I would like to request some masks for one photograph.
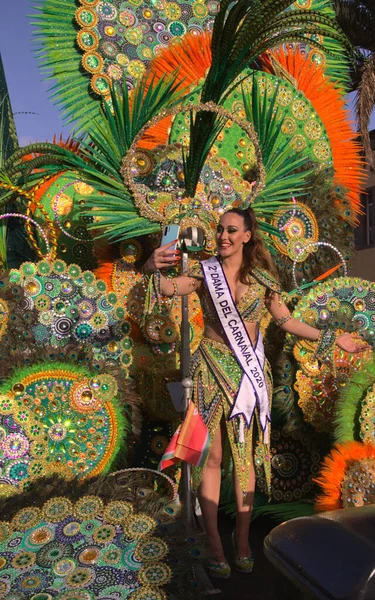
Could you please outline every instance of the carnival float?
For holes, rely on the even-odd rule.
[[[237,0],[176,0],[42,0],[32,16],[41,69],[53,80],[53,99],[76,132],[70,139],[30,144],[2,158],[0,177],[3,237],[13,221],[28,241],[29,254],[17,263],[10,262],[12,235],[6,239],[0,283],[0,490],[2,513],[0,528],[0,599],[162,599],[184,588],[185,599],[196,592],[180,566],[200,557],[198,537],[187,538],[178,512],[177,491],[182,473],[177,465],[160,474],[157,467],[181,418],[172,404],[167,385],[181,380],[181,299],[169,298],[160,306],[150,295],[141,266],[160,242],[163,225],[179,223],[191,263],[213,255],[217,221],[228,208],[253,206],[266,245],[274,259],[286,300],[294,316],[321,329],[358,332],[373,347],[375,343],[375,283],[347,275],[354,250],[353,231],[360,212],[360,195],[366,179],[362,150],[345,104],[356,51],[335,19],[333,4],[327,0]],[[261,325],[274,378],[271,449],[272,497],[268,502],[260,455],[256,456],[257,488],[254,516],[268,512],[283,519],[327,509],[368,504],[375,502],[375,366],[371,351],[355,356],[336,349],[332,362],[317,362],[314,343],[298,340],[276,329],[266,313]],[[190,350],[195,351],[203,332],[199,302],[193,293],[188,300]],[[235,511],[230,483],[221,490],[224,511]],[[171,279],[181,272],[177,266],[166,273]],[[204,242],[193,244],[197,230]]]

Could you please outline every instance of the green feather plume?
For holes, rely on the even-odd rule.
[[[270,95],[267,91],[261,92],[257,78],[254,76],[251,96],[243,92],[243,101],[247,120],[252,123],[257,134],[262,154],[262,158],[266,174],[266,186],[258,195],[253,205],[258,218],[269,218],[274,215],[276,210],[286,203],[290,204],[292,196],[299,196],[307,191],[308,183],[308,177],[313,172],[313,168],[306,157],[298,155],[291,146],[289,141],[281,130],[280,123],[278,116],[280,111],[276,106],[279,85]]]
[[[257,60],[264,51],[287,42],[305,42],[324,52],[324,47],[308,36],[323,36],[338,43],[349,54],[352,50],[351,44],[333,19],[318,12],[309,10],[298,12],[287,10],[293,3],[289,0],[267,0],[260,2],[256,0],[239,0],[233,6],[229,0],[224,0],[221,4],[219,13],[215,20],[211,42],[212,62],[202,89],[201,102],[222,103],[229,88],[245,67]],[[214,113],[198,112],[191,127],[189,150],[185,158],[185,178],[186,194],[192,198],[195,194],[199,175],[208,152],[221,128],[216,125],[218,118]]]
[[[90,90],[90,75],[84,72],[80,66],[81,56],[76,44],[76,38],[77,32],[74,21],[74,17],[77,6],[75,0],[44,0],[43,2],[33,4],[34,14],[31,15],[31,23],[36,29],[34,36],[34,41],[41,71],[46,79],[52,79],[55,83],[50,89],[52,99],[61,110],[66,123],[75,123],[77,130],[87,129],[92,121],[100,118],[100,98]]]
[[[361,441],[360,430],[360,423],[359,421],[362,404],[375,382],[375,353],[372,360],[366,364],[358,371],[353,374],[349,383],[343,388],[336,406],[334,437],[337,443],[344,443],[348,441]]]
[[[171,108],[179,102],[186,91],[177,89],[174,74],[156,81],[153,77],[150,81],[145,76],[135,88],[130,100],[125,81],[121,89],[113,86],[111,90],[111,108],[106,104],[101,110],[101,119],[93,122],[87,140],[79,140],[79,148],[75,151],[51,143],[33,144],[19,150],[6,163],[8,176],[18,177],[18,183],[29,188],[44,175],[52,176],[64,170],[72,170],[77,174],[77,178],[94,187],[95,193],[86,198],[85,216],[95,216],[95,222],[88,225],[93,229],[103,231],[98,237],[106,237],[111,241],[119,241],[159,231],[159,225],[140,216],[129,191],[124,184],[120,171],[122,160],[139,132],[148,123],[164,109]],[[34,157],[26,161],[22,160],[31,153]]]

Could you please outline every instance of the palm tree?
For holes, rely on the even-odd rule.
[[[366,157],[371,169],[374,170],[369,134],[368,132],[370,117],[375,105],[375,5],[374,0],[335,0],[337,19],[341,27],[357,50],[356,60],[353,64],[351,90],[356,91],[355,110],[359,131],[361,135]]]

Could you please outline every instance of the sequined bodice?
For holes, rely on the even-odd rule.
[[[243,320],[247,322],[259,322],[261,318],[261,314],[265,306],[265,302],[266,288],[254,280],[253,280],[240,300],[236,305],[238,311]],[[218,317],[213,303],[209,293],[205,285],[203,284],[199,292],[203,317],[205,323],[214,323],[218,322]]]
[[[250,274],[249,279],[249,285],[247,289],[236,306],[239,313],[243,320],[247,322],[254,322],[259,323],[261,319],[262,313],[265,307],[265,300],[267,292],[267,288],[272,286],[267,286],[267,282],[262,283]],[[216,311],[206,286],[203,281],[198,294],[200,298],[203,317],[205,323],[217,323],[218,319]],[[203,273],[200,263],[195,263],[189,270],[190,276],[195,277],[199,279],[203,279]]]

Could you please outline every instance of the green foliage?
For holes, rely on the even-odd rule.
[[[263,506],[255,507],[254,510],[253,519],[257,518],[264,515],[269,517],[280,523],[289,520],[296,518],[313,515],[315,512],[313,502],[305,501],[301,500],[288,503],[272,504],[267,504]]]
[[[213,101],[217,104],[222,103],[227,91],[246,66],[255,62],[265,51],[288,42],[307,43],[325,53],[325,48],[316,40],[319,35],[337,42],[337,47],[332,45],[330,51],[336,53],[345,48],[348,54],[352,52],[351,44],[333,19],[318,12],[310,10],[298,11],[287,10],[294,3],[289,0],[239,0],[233,5],[230,0],[223,0],[214,24],[211,44],[212,62],[202,89],[201,102]],[[191,129],[189,151],[185,159],[186,166],[185,175],[186,190],[189,196],[194,196],[199,176],[198,172],[202,167],[206,156],[215,139],[214,134],[221,129],[216,125],[217,115],[202,115],[199,111],[191,128],[197,129],[195,134]],[[275,200],[278,194],[275,188]]]
[[[344,443],[348,441],[361,441],[359,423],[359,418],[362,404],[367,394],[375,383],[375,353],[372,360],[366,364],[359,370],[353,373],[350,381],[343,389],[336,407],[335,426],[334,431],[335,441],[339,443]]]
[[[122,161],[134,140],[144,127],[164,110],[175,106],[180,100],[185,90],[177,90],[174,74],[159,80],[143,78],[135,88],[130,100],[125,81],[121,89],[113,85],[111,92],[111,107],[106,104],[101,110],[101,119],[94,122],[87,139],[81,139],[77,151],[50,143],[32,144],[16,152],[6,164],[8,174],[18,178],[19,183],[28,189],[44,175],[55,175],[64,170],[72,170],[77,174],[77,178],[94,187],[97,192],[86,199],[86,215],[90,216],[94,214],[97,218],[90,228],[103,231],[99,236],[105,236],[113,242],[158,231],[159,226],[138,215],[132,196],[124,184],[120,171]],[[24,160],[27,155],[32,155],[32,159]]]
[[[308,178],[314,169],[309,165],[306,157],[300,155],[291,147],[290,142],[281,131],[280,110],[276,103],[279,86],[271,93],[261,91],[256,77],[254,77],[251,95],[243,93],[243,101],[247,120],[252,123],[257,134],[262,154],[263,163],[266,173],[266,186],[258,195],[253,205],[258,218],[270,218],[278,208],[289,203],[285,208],[290,208],[291,197],[305,194],[308,187]]]
[[[90,131],[89,140],[111,164],[115,172],[119,172],[122,160],[136,137],[141,131],[153,118],[157,118],[163,110],[173,108],[181,99],[184,94],[184,90],[178,90],[178,85],[175,84],[176,72],[167,77],[163,77],[157,82],[153,76],[149,81],[147,76],[143,77],[135,87],[130,100],[125,80],[121,89],[114,85],[111,89],[111,107],[106,102],[101,112],[101,121],[96,121]]]
[[[76,37],[77,33],[74,23],[74,16],[77,6],[75,0],[45,0],[41,3],[36,3],[32,6],[36,12],[32,16],[31,24],[37,27],[34,37],[36,51],[45,79],[51,79],[55,82],[50,89],[52,99],[62,111],[64,120],[68,123],[75,123],[77,130],[87,129],[92,121],[100,118],[100,98],[90,90],[90,75],[79,68],[81,56],[76,44]]]

